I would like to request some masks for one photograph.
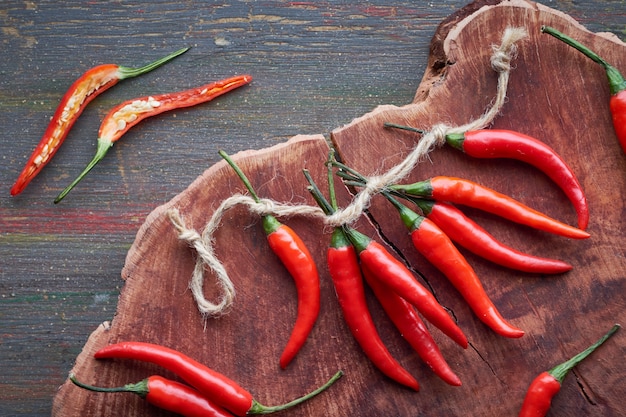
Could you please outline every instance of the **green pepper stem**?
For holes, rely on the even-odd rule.
[[[118,75],[119,79],[125,79],[135,77],[143,74],[149,72],[181,55],[191,48],[187,47],[186,48],[182,48],[166,56],[139,68],[133,68],[121,66],[118,66]]]
[[[405,125],[402,125],[389,122],[384,122],[383,127],[388,128],[392,128],[409,131],[421,134],[425,134],[426,133],[424,130],[417,128]]]
[[[276,406],[265,406],[254,400],[252,406],[248,411],[247,414],[269,414],[291,408],[304,402],[310,399],[324,391],[336,382],[340,378],[344,375],[342,371],[338,371],[333,377],[323,385],[311,392],[290,402]]]
[[[249,180],[243,172],[239,167],[230,157],[224,150],[219,150],[219,155],[230,165],[237,175],[240,178],[244,185],[251,195],[255,202],[260,202],[260,199],[253,188]]]
[[[145,379],[139,382],[135,383],[127,384],[123,386],[119,387],[114,387],[110,388],[104,387],[98,387],[86,384],[81,382],[77,380],[74,374],[70,374],[69,378],[72,383],[79,387],[90,391],[108,393],[114,393],[125,392],[132,393],[138,395],[143,398],[147,396],[149,392],[148,383],[148,379]]]
[[[76,179],[68,186],[55,198],[54,203],[57,204],[92,170],[98,162],[104,158],[108,151],[113,145],[113,143],[109,141],[98,139],[96,153],[92,159]]]
[[[621,91],[626,90],[626,80],[619,71],[596,53],[586,46],[570,37],[551,27],[547,26],[541,26],[541,32],[546,33],[574,48],[595,62],[601,65],[605,70],[609,83],[610,91],[612,95],[616,94]]]
[[[556,379],[560,383],[562,383],[564,378],[571,369],[577,365],[599,347],[617,331],[621,327],[619,324],[615,324],[608,332],[597,341],[586,349],[565,362],[560,364],[548,371],[548,373]]]

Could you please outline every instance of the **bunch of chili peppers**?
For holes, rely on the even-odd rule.
[[[70,380],[78,386],[92,391],[108,393],[115,392],[125,392],[137,394],[151,404],[186,417],[220,417],[243,416],[254,414],[268,414],[294,407],[316,396],[334,384],[344,374],[340,370],[324,384],[310,393],[284,404],[266,407],[253,398],[252,394],[231,379],[180,352],[163,346],[141,342],[122,342],[107,346],[97,351],[93,356],[97,359],[121,359],[134,360],[154,364],[172,372],[187,384],[180,383],[157,375],[151,376],[139,382],[111,388],[93,386],[80,381],[74,375],[70,375]]]
[[[369,311],[365,294],[365,281],[370,286],[379,302],[398,330],[425,363],[445,382],[454,386],[461,386],[461,381],[448,364],[418,312],[464,349],[468,346],[467,338],[448,313],[425,287],[419,283],[408,269],[380,244],[351,227],[338,225],[333,232],[327,254],[327,265],[344,318],[353,336],[365,354],[382,373],[397,382],[414,390],[419,390],[419,383],[390,353],[378,333],[373,319]],[[323,195],[308,172],[303,171],[310,184],[308,189],[320,207],[330,216],[338,208],[334,190],[332,169],[329,163],[328,175],[330,195],[330,203]]]

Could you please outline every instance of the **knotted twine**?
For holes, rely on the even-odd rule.
[[[368,177],[366,184],[354,197],[349,205],[328,216],[318,207],[281,203],[268,199],[255,200],[248,195],[236,194],[223,201],[213,214],[201,233],[187,227],[177,208],[170,208],[167,213],[181,240],[185,242],[197,252],[197,259],[189,286],[199,310],[204,318],[217,317],[227,312],[235,298],[235,287],[224,267],[214,252],[215,242],[213,236],[218,227],[225,212],[235,206],[244,204],[251,213],[261,216],[270,215],[278,217],[287,217],[295,215],[322,219],[329,226],[335,227],[354,223],[369,206],[372,197],[390,185],[399,182],[409,174],[432,150],[445,144],[447,135],[482,129],[488,126],[496,117],[505,103],[511,68],[511,61],[515,58],[517,50],[516,43],[528,35],[523,28],[505,28],[500,45],[492,45],[491,67],[499,74],[496,95],[490,108],[479,118],[464,125],[455,127],[442,124],[435,125],[425,133],[415,147],[404,160],[381,175]],[[217,303],[206,299],[203,291],[204,275],[207,268],[213,273],[221,294]]]

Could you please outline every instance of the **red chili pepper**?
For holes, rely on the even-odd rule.
[[[361,263],[373,274],[375,278],[384,283],[400,296],[416,307],[419,312],[429,321],[462,347],[467,349],[468,341],[463,332],[430,292],[415,279],[412,273],[380,244],[354,229],[345,229],[348,237],[356,249]]]
[[[511,338],[518,338],[524,336],[524,331],[508,323],[501,315],[486,293],[478,277],[463,255],[459,252],[447,235],[432,221],[414,212],[387,194],[387,197],[399,211],[401,219],[410,232],[414,246],[427,260],[443,273],[461,294],[478,318],[499,335]]]
[[[524,134],[508,130],[479,130],[447,135],[445,140],[448,144],[472,157],[481,158],[505,158],[518,160],[529,164],[541,170],[561,188],[573,204],[577,213],[579,228],[586,229],[589,219],[589,210],[585,195],[577,178],[569,166],[553,149],[543,142]],[[386,123],[385,127],[391,127],[423,133],[422,130],[390,123]]]
[[[121,387],[108,388],[92,386],[78,381],[74,375],[70,375],[70,381],[81,388],[96,392],[110,393],[125,392],[136,394],[145,399],[147,402],[160,408],[187,417],[232,417],[233,415],[221,407],[204,397],[196,390],[188,386],[175,381],[169,380],[160,376],[152,376],[137,383],[128,384]]]
[[[426,217],[432,221],[452,240],[472,252],[499,265],[525,272],[547,274],[557,274],[571,270],[572,266],[562,261],[539,257],[523,253],[507,246],[496,239],[483,228],[468,217],[460,210],[451,204],[443,202],[416,198],[412,199],[424,213]]]
[[[44,134],[10,191],[11,195],[15,196],[22,192],[31,181],[51,159],[58,150],[67,136],[71,128],[89,102],[122,80],[142,75],[170,61],[188,50],[190,48],[183,48],[169,55],[140,68],[132,68],[110,64],[106,64],[94,67],[86,72],[71,85],[60,102]]]
[[[462,384],[460,379],[452,370],[446,361],[435,341],[422,320],[412,305],[379,281],[373,277],[373,275],[366,267],[362,267],[363,275],[387,314],[403,337],[411,346],[431,369],[443,380],[447,383],[454,386],[459,386]]]
[[[345,235],[342,229],[337,228],[332,235],[331,244],[327,252],[327,261],[329,270],[336,292],[339,304],[342,310],[344,318],[352,334],[363,350],[366,355],[379,370],[392,379],[415,390],[419,390],[419,384],[393,357],[380,338],[368,309],[361,273],[355,249]]]
[[[541,31],[549,34],[579,51],[589,58],[603,67],[607,77],[611,96],[609,102],[609,106],[616,135],[623,150],[626,154],[626,80],[619,70],[588,48],[575,40],[551,27],[546,26],[542,26]]]
[[[263,227],[268,239],[269,246],[281,261],[295,281],[298,297],[298,310],[296,322],[289,340],[282,354],[279,363],[283,369],[288,365],[305,343],[314,326],[319,314],[321,301],[319,276],[315,261],[302,239],[289,227],[279,222],[274,216],[266,215],[263,219]],[[246,176],[241,170],[224,151],[218,152],[235,171],[246,187],[254,200],[258,202],[261,201]]]
[[[542,373],[535,378],[530,385],[526,395],[520,412],[518,417],[541,417],[545,416],[549,409],[551,404],[552,398],[560,391],[562,382],[571,369],[581,362],[609,338],[619,329],[620,325],[617,324],[612,327],[610,331],[587,349],[563,363],[558,365],[550,370]]]
[[[248,75],[241,75],[208,84],[185,91],[138,98],[126,101],[114,107],[105,117],[100,126],[96,152],[94,156],[77,178],[56,197],[54,204],[59,203],[106,154],[116,141],[120,139],[129,129],[145,119],[171,110],[193,106],[210,101],[232,90],[252,82],[252,77]]]
[[[395,191],[407,194],[411,196],[430,198],[468,206],[483,210],[497,215],[512,221],[540,230],[575,239],[583,239],[591,236],[587,232],[560,222],[524,205],[517,201],[505,195],[471,181],[463,179],[443,176],[437,176],[428,180],[406,185],[393,185],[389,188]]]
[[[244,389],[234,381],[196,361],[180,352],[158,345],[139,342],[123,342],[104,347],[95,353],[94,357],[98,359],[132,359],[155,364],[174,373],[200,392],[205,397],[238,416],[244,416],[248,414],[266,414],[283,410],[299,404],[309,399],[325,390],[344,374],[341,371],[337,372],[326,384],[306,395],[283,405],[267,407],[257,402],[248,391]]]

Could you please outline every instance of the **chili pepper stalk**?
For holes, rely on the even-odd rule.
[[[252,394],[243,388],[233,380],[218,372],[213,370],[180,352],[163,346],[141,342],[123,342],[107,346],[97,351],[93,356],[97,359],[126,359],[137,360],[157,365],[172,372],[198,391],[204,396],[237,416],[245,416],[251,414],[269,414],[291,408],[304,402],[323,392],[336,382],[343,375],[343,371],[337,371],[325,384],[305,395],[287,403],[275,406],[266,406],[261,404],[253,398]]]
[[[104,393],[132,393],[146,400],[147,402],[160,408],[187,417],[232,417],[232,414],[202,395],[196,390],[188,386],[175,381],[169,380],[160,376],[152,376],[136,383],[132,383],[119,387],[108,388],[106,387],[98,387],[80,382],[72,373],[69,378],[72,383],[79,387],[90,391]]]
[[[571,168],[553,149],[543,142],[524,134],[508,130],[486,129],[459,133],[450,133],[445,136],[446,143],[470,156],[477,158],[504,158],[518,160],[534,166],[548,176],[554,183],[558,185],[572,203],[578,216],[578,227],[583,230],[587,228],[589,220],[589,210],[585,194],[576,176]],[[411,131],[424,134],[422,130],[406,126],[386,122],[383,126]]]
[[[317,320],[319,314],[321,301],[319,275],[315,261],[306,245],[293,229],[282,223],[272,215],[263,215],[263,226],[270,247],[286,268],[295,281],[298,299],[298,311],[296,321],[289,339],[279,361],[280,365],[284,370],[304,345]],[[256,202],[260,202],[260,199],[246,176],[225,151],[219,151],[220,155],[233,169]]]
[[[566,361],[556,366],[547,372],[543,372],[536,377],[530,385],[527,392],[520,412],[518,417],[542,417],[546,415],[551,405],[552,398],[560,391],[563,380],[572,369],[592,353],[615,333],[620,328],[620,324],[615,324],[609,331],[596,342],[583,351]]]
[[[111,109],[102,122],[99,130],[96,153],[91,160],[77,178],[58,195],[54,201],[55,204],[60,202],[105,156],[110,148],[130,129],[144,119],[172,110],[198,105],[212,100],[234,89],[238,88],[251,82],[253,78],[249,75],[240,75],[180,92],[148,96],[125,101]]]
[[[616,135],[624,153],[626,153],[626,80],[619,70],[610,64],[596,53],[581,43],[551,27],[547,26],[542,26],[541,31],[550,35],[574,48],[604,68],[608,81],[611,96],[609,100],[609,106]]]
[[[19,195],[35,177],[50,161],[65,140],[70,130],[89,102],[122,80],[139,76],[155,69],[172,60],[187,51],[190,48],[182,48],[160,59],[139,68],[133,68],[111,64],[99,65],[88,70],[73,83],[62,98],[39,143],[31,155],[10,191],[11,196]]]

